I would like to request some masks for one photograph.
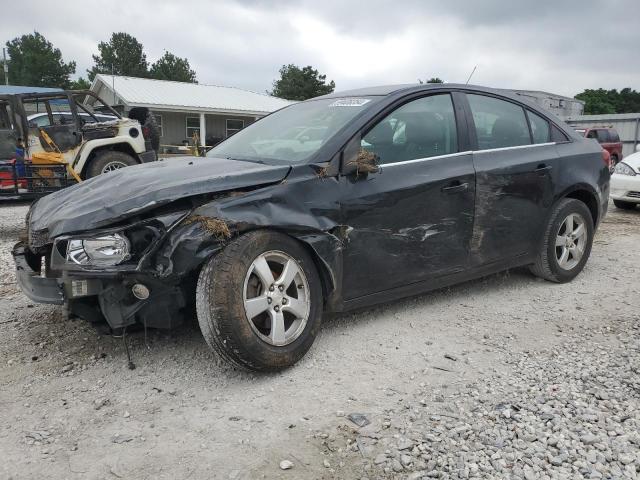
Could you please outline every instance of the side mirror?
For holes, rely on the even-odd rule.
[[[380,171],[380,168],[378,164],[378,157],[373,153],[367,150],[361,148],[356,155],[350,157],[352,158],[343,157],[343,162],[342,173],[345,175],[351,175],[355,174],[356,176],[365,175],[371,173],[376,173]]]
[[[379,172],[380,168],[378,162],[379,158],[374,153],[362,148],[359,136],[355,136],[345,148],[342,155],[341,173],[346,176],[355,174],[356,176]]]

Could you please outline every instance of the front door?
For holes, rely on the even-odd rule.
[[[380,171],[365,176],[340,176],[343,222],[349,233],[344,255],[343,293],[346,300],[434,278],[466,268],[468,260],[468,249],[472,233],[475,184],[472,154],[459,152],[458,140],[459,122],[457,123],[450,94],[438,94],[417,99],[402,105],[379,122],[362,137],[361,148],[379,156]]]

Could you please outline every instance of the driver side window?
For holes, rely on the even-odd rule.
[[[457,135],[454,110],[450,94],[437,94],[415,100],[401,106],[382,120],[364,135],[361,141],[362,148],[376,155],[379,159],[378,164],[384,164],[426,158],[458,152],[457,141]]]

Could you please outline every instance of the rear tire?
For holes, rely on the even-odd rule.
[[[204,337],[210,348],[233,365],[256,371],[271,371],[283,369],[296,363],[311,347],[320,328],[322,312],[322,291],[320,281],[312,258],[299,243],[287,235],[263,230],[242,235],[209,260],[200,272],[196,294],[197,319]],[[298,273],[288,281],[283,279],[285,268],[278,272],[277,259],[281,259]],[[265,302],[251,316],[248,302],[261,299]],[[301,304],[306,315],[296,316],[292,312],[299,311]],[[280,312],[282,323],[278,324],[276,312]],[[266,269],[258,269],[257,265],[264,265]],[[250,288],[254,289],[252,295],[247,294]],[[277,288],[281,284],[286,285],[281,289]],[[260,279],[268,277],[266,281]]]
[[[91,178],[104,173],[126,167],[138,164],[137,160],[126,153],[113,150],[107,150],[96,154],[87,168],[85,178]]]
[[[613,200],[614,205],[618,208],[620,209],[627,210],[631,210],[635,209],[637,204],[635,203],[625,201],[617,200]]]
[[[581,272],[589,257],[591,251],[594,233],[594,225],[590,210],[583,202],[575,199],[565,198],[556,203],[552,210],[541,247],[534,264],[530,266],[531,273],[552,282],[561,283],[569,282]],[[577,231],[581,224],[584,230]]]

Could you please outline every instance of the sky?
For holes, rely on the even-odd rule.
[[[466,0],[360,0],[301,0],[296,2],[280,0],[175,1],[147,0],[74,1],[50,2],[31,0],[12,1],[2,0],[3,12],[2,43],[22,34],[38,31],[62,51],[64,61],[77,61],[77,76],[85,76],[100,41],[107,41],[113,31],[124,31],[134,36],[143,44],[150,63],[161,57],[165,50],[188,59],[200,83],[239,87],[259,92],[269,91],[282,64],[311,65],[336,83],[336,91],[375,85],[409,83],[436,76],[448,82],[464,83],[475,66],[476,70],[470,83],[499,88],[542,90],[572,96],[588,88],[640,88],[640,0]]]

